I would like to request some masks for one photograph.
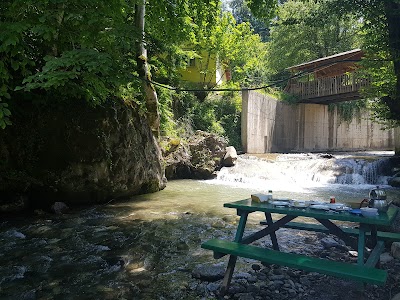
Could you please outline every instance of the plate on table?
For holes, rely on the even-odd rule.
[[[275,206],[289,206],[290,204],[290,202],[286,201],[273,201],[269,203]]]
[[[328,205],[330,209],[337,211],[347,211],[351,209],[352,208],[350,208],[343,204],[339,203],[333,203],[331,204],[326,204]]]
[[[309,203],[302,201],[294,201],[292,207],[297,208],[305,208],[309,206]]]
[[[319,210],[323,210],[327,211],[331,208],[328,205],[316,204],[312,205],[310,205],[310,208]]]

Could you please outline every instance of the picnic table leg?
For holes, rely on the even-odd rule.
[[[273,248],[275,250],[280,251],[276,235],[275,231],[270,233],[270,237],[272,242]],[[269,213],[265,212],[266,222],[267,220],[267,225],[270,226],[274,223],[273,222],[272,218],[271,213]]]
[[[373,246],[373,248],[376,248],[378,243],[377,232],[377,226],[372,226],[371,229],[371,242]],[[375,267],[380,268],[380,260],[378,260]]]
[[[371,232],[370,237],[371,243],[374,247],[376,245],[378,240],[377,235],[377,227],[375,226],[371,226]]]
[[[365,255],[365,251],[366,231],[366,227],[364,224],[360,224],[359,230],[358,243],[358,251],[357,264],[361,266],[363,266],[365,261],[364,259]],[[365,283],[359,283],[358,285],[358,289],[361,293],[362,292],[365,290]]]
[[[359,228],[358,247],[358,255],[357,264],[362,266],[363,265],[364,265],[365,247],[365,237],[366,229],[364,225],[362,223]]]
[[[231,255],[230,255],[227,268],[225,274],[222,284],[221,289],[221,295],[224,295],[227,291],[229,287],[237,260],[237,256]],[[238,210],[238,215],[240,215],[240,218],[234,241],[237,242],[241,242],[246,224],[248,215],[248,212]]]

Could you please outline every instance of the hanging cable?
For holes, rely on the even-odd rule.
[[[310,74],[316,70],[322,67],[327,67],[335,64],[341,62],[358,62],[361,60],[339,60],[323,64],[320,65],[299,73],[280,80],[274,82],[270,84],[258,87],[234,88],[220,88],[198,89],[193,89],[179,88],[170,86],[153,81],[152,80],[142,79],[150,83],[165,89],[171,90],[179,92],[208,92],[237,91],[246,91],[259,90],[269,88],[281,83],[289,81],[291,79],[300,77],[304,75]],[[375,61],[383,61],[381,60],[372,60]]]

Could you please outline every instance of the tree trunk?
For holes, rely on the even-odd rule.
[[[140,34],[140,39],[138,43],[137,54],[136,61],[137,59],[137,66],[139,75],[143,80],[142,86],[146,104],[147,112],[147,118],[150,127],[155,137],[159,138],[160,117],[158,107],[158,99],[157,94],[151,82],[151,74],[147,62],[147,51],[145,47],[145,4],[146,0],[140,0],[139,3],[135,7],[135,20],[136,26]]]
[[[59,5],[59,10],[57,17],[56,16],[57,22],[57,30],[54,32],[53,37],[54,40],[52,48],[52,53],[54,57],[57,57],[59,55],[58,50],[57,43],[59,35],[60,28],[64,18],[65,10],[65,3],[61,4],[63,5]]]

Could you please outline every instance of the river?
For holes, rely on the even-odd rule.
[[[377,184],[386,189],[390,198],[398,195],[399,191],[386,185],[387,177],[381,174],[387,166],[386,157],[393,153],[387,152],[363,156],[352,154],[335,155],[336,159],[307,154],[291,154],[269,157],[242,156],[234,168],[223,168],[216,179],[207,181],[179,180],[169,182],[166,189],[157,193],[137,196],[123,201],[113,201],[104,205],[73,208],[65,215],[55,215],[39,212],[33,215],[1,219],[0,224],[0,299],[200,299],[196,291],[196,282],[189,273],[198,263],[213,262],[211,254],[200,248],[201,242],[214,237],[233,235],[237,219],[234,211],[223,207],[222,203],[247,198],[253,193],[265,193],[271,189],[275,198],[285,198],[328,201],[330,195],[334,195],[338,202],[348,201],[359,202],[368,195],[368,191]],[[263,216],[257,215],[250,220],[253,226],[257,225]]]

